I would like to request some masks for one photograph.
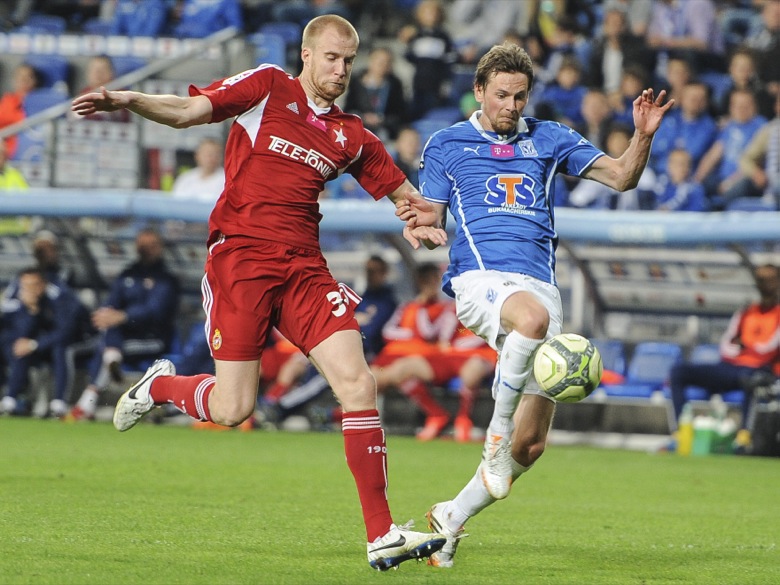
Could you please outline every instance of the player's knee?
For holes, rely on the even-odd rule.
[[[211,420],[217,424],[230,427],[234,427],[239,425],[250,417],[254,413],[255,407],[255,398],[251,401],[236,401],[227,403],[217,400],[218,401],[211,400],[209,405],[210,409]]]
[[[345,411],[372,409],[376,407],[377,384],[373,376],[370,371],[366,370],[347,380],[343,380],[340,384],[332,386]]]

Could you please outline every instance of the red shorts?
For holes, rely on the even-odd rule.
[[[217,360],[244,361],[257,359],[261,356],[272,327],[276,326],[283,335],[307,355],[317,345],[339,330],[360,330],[353,314],[361,298],[350,289],[334,280],[320,251],[294,247],[266,240],[235,236],[220,239],[210,246],[202,287],[204,308],[207,318],[208,339],[212,356]]]

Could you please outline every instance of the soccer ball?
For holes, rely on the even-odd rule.
[[[602,359],[596,347],[586,338],[577,334],[568,333],[557,335],[543,343],[538,349],[534,358],[534,375],[539,385],[546,394],[559,402],[577,402],[587,397],[599,384],[602,373]]]

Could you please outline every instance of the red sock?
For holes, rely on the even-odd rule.
[[[208,405],[208,398],[215,385],[216,378],[208,373],[194,376],[161,376],[154,380],[151,386],[150,394],[156,404],[172,403],[179,410],[199,421],[212,421]]]
[[[457,413],[458,417],[462,416],[470,418],[472,413],[476,396],[476,392],[474,389],[461,386],[459,397],[459,409]]]
[[[387,497],[387,472],[385,436],[380,421],[378,411],[374,410],[343,412],[342,428],[347,462],[355,480],[366,527],[368,543],[387,533],[392,523]]]
[[[330,415],[331,421],[334,423],[341,423],[343,419],[344,414],[341,406],[336,406],[331,410]]]
[[[274,404],[278,402],[280,398],[286,394],[291,386],[277,382],[275,382],[269,389],[269,390],[264,393],[263,397],[270,402]]]
[[[403,394],[411,399],[424,413],[428,417],[434,416],[437,417],[450,415],[432,396],[426,384],[417,379],[412,379],[404,382],[400,385],[400,389]]]

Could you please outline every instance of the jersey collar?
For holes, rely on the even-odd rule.
[[[495,133],[486,131],[478,120],[482,114],[481,109],[473,113],[469,120],[473,127],[488,141],[499,144],[507,144],[513,142],[517,137],[520,134],[528,132],[528,127],[524,119],[520,116],[514,133],[510,135],[499,135]]]

